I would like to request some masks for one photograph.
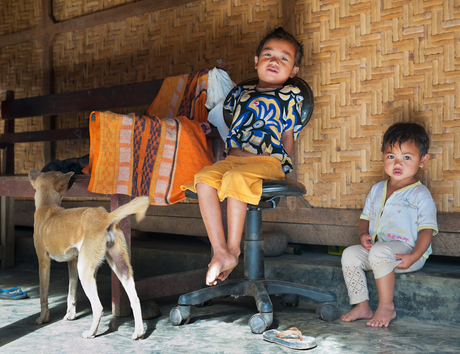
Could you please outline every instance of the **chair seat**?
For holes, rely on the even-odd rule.
[[[302,196],[306,194],[306,188],[302,183],[289,179],[283,180],[263,180],[263,188],[262,192],[261,201],[270,200],[274,198],[278,198],[290,196]],[[193,199],[198,199],[197,194],[189,190],[185,191],[185,197]]]
[[[306,194],[306,188],[302,183],[289,179],[283,180],[264,180],[262,194],[261,199],[269,199],[274,197],[297,196],[302,196]]]

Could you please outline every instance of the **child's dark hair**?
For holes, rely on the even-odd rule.
[[[295,37],[281,27],[278,27],[271,32],[266,35],[260,42],[256,52],[256,56],[259,56],[262,50],[264,45],[267,41],[271,39],[284,40],[294,45],[295,49],[295,53],[294,64],[295,66],[299,67],[303,56],[303,47],[301,43],[297,41]]]
[[[386,146],[393,147],[397,145],[400,147],[403,143],[408,142],[413,142],[418,148],[420,152],[421,156],[423,156],[428,152],[429,146],[430,141],[428,135],[423,126],[416,123],[396,123],[391,126],[388,129],[384,134],[383,139],[381,151],[383,152]]]

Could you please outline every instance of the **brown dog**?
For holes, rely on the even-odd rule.
[[[69,270],[69,290],[65,320],[74,320],[76,316],[76,293],[78,277],[90,302],[93,313],[93,321],[90,329],[81,335],[85,338],[92,338],[96,335],[103,309],[98,296],[95,278],[98,268],[106,257],[110,266],[121,282],[129,298],[134,317],[135,329],[132,339],[143,339],[144,333],[140,303],[136,290],[124,235],[117,223],[128,215],[135,214],[138,220],[143,218],[149,205],[149,197],[139,197],[109,213],[102,207],[94,208],[86,207],[65,209],[60,206],[62,198],[71,185],[70,180],[74,173],[70,172],[65,174],[55,171],[42,173],[32,168],[29,172],[29,179],[35,190],[34,241],[39,263],[41,316],[35,322],[41,324],[49,321],[48,295],[50,275],[50,265],[51,259],[61,262],[67,261]]]

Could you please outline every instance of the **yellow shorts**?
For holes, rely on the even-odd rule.
[[[285,174],[282,169],[280,161],[274,157],[266,156],[246,157],[230,156],[223,160],[219,161],[212,165],[204,167],[201,171],[195,174],[194,182],[181,186],[182,191],[188,189],[196,193],[196,184],[201,182],[211,186],[217,190],[220,202],[229,196],[249,204],[258,205],[262,192],[262,184],[264,179],[279,180],[285,179]]]

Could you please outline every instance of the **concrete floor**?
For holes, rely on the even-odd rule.
[[[167,298],[158,300],[162,315],[155,319],[143,321],[146,332],[145,340],[131,341],[134,325],[132,317],[118,318],[112,316],[110,309],[110,277],[104,273],[98,275],[99,293],[105,310],[95,339],[81,339],[81,333],[89,328],[92,318],[89,303],[82,290],[78,289],[77,319],[73,321],[64,321],[68,280],[65,268],[61,267],[51,271],[50,299],[50,324],[36,325],[35,320],[39,315],[38,271],[34,269],[19,269],[0,270],[0,288],[5,289],[19,285],[29,294],[30,298],[22,300],[0,300],[0,353],[193,353],[290,353],[294,350],[264,341],[261,335],[252,334],[247,324],[249,319],[256,311],[252,298],[229,298],[214,300],[210,306],[192,309],[191,321],[186,326],[173,327],[169,321],[169,311],[176,304],[177,298]],[[460,353],[459,327],[409,320],[402,318],[395,319],[388,328],[368,328],[363,320],[346,324],[338,320],[326,322],[316,317],[314,308],[310,308],[302,303],[298,308],[284,308],[274,300],[275,318],[271,328],[285,329],[292,326],[298,327],[304,335],[316,338],[317,347],[308,351],[315,353]]]

